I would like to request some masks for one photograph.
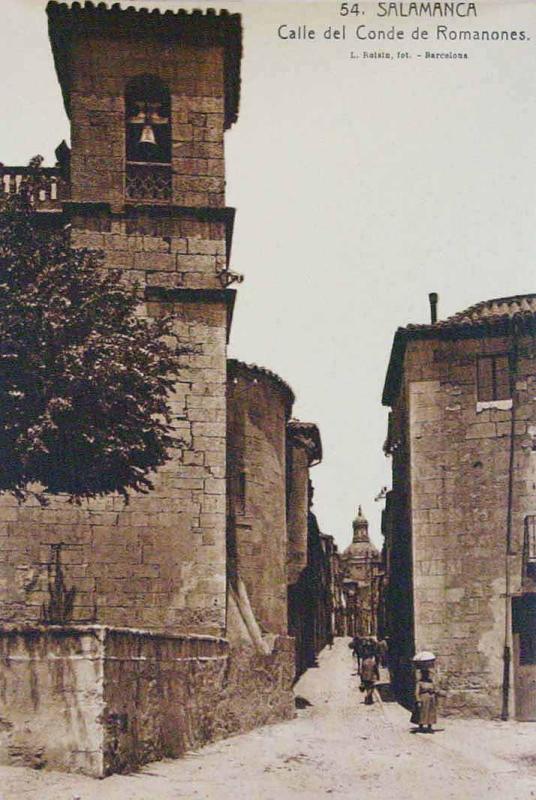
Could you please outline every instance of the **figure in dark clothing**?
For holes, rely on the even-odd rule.
[[[350,645],[352,650],[353,654],[357,661],[357,669],[359,673],[361,666],[362,650],[362,644],[361,640],[359,636],[354,636]]]
[[[361,687],[365,693],[365,704],[369,705],[373,703],[373,695],[376,681],[379,680],[379,672],[375,657],[371,654],[368,654],[363,660],[361,667]]]

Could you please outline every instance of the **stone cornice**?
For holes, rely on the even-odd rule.
[[[66,111],[70,114],[71,72],[71,56],[73,40],[78,36],[114,36],[118,38],[134,37],[138,40],[150,38],[181,43],[192,43],[197,46],[218,44],[224,48],[225,70],[224,86],[225,102],[225,125],[227,129],[237,120],[240,95],[240,70],[242,51],[241,16],[222,10],[217,14],[213,9],[188,11],[182,10],[161,12],[157,9],[152,11],[131,7],[123,9],[118,2],[109,7],[103,2],[74,2],[70,5],[52,0],[47,5],[50,38],[56,70],[61,87]]]

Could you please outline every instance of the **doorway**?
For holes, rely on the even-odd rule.
[[[527,593],[512,599],[512,619],[514,654],[514,681],[515,703],[515,718],[520,721],[536,721],[536,593]]]

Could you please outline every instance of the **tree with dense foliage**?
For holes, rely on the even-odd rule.
[[[151,486],[150,473],[167,460],[172,444],[168,399],[175,375],[178,349],[174,347],[169,320],[150,320],[141,316],[135,290],[126,288],[119,272],[103,269],[100,253],[70,247],[68,231],[50,231],[37,224],[39,215],[32,212],[32,194],[36,184],[28,181],[17,195],[5,201],[0,209],[0,490],[13,492],[22,499],[37,486],[37,495],[65,493],[76,500],[118,491],[127,497],[129,490],[147,491]]]

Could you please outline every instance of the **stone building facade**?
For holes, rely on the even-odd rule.
[[[295,646],[289,634],[287,585],[293,585],[310,559],[309,468],[322,452],[317,428],[290,423],[293,394],[283,381],[268,371],[226,359],[235,296],[230,260],[234,210],[225,206],[224,133],[238,117],[242,26],[239,15],[223,12],[149,12],[103,5],[51,3],[47,7],[53,55],[71,127],[72,150],[60,147],[61,169],[44,171],[49,183],[36,198],[36,215],[59,227],[70,225],[72,246],[102,250],[105,268],[122,269],[123,280],[138,287],[141,314],[172,316],[177,343],[184,351],[171,400],[174,435],[184,443],[155,474],[153,491],[124,500],[114,495],[73,507],[65,498],[51,498],[47,507],[0,497],[0,647],[2,666],[0,760],[106,775],[164,756],[174,756],[211,739],[294,715]],[[43,625],[42,611],[53,591],[73,594],[73,614],[61,625]],[[5,192],[17,191],[19,169],[1,168]]]
[[[296,680],[307,668],[317,666],[317,658],[322,649],[331,642],[335,633],[333,626],[333,618],[334,596],[332,592],[332,563],[329,551],[331,537],[322,534],[315,514],[310,509],[307,519],[307,561],[297,580],[288,588],[289,633],[294,638],[295,648]]]
[[[230,571],[236,581],[242,582],[260,629],[266,633],[286,635],[288,630],[287,607],[287,447],[287,427],[294,399],[294,393],[283,380],[268,370],[231,359],[228,363],[228,425],[227,459],[228,501],[228,546]]]
[[[253,643],[262,649],[270,649],[274,636],[290,635],[294,641],[294,679],[315,663],[318,653],[331,638],[335,605],[332,566],[334,551],[333,539],[321,533],[311,508],[313,492],[309,470],[323,459],[320,435],[317,425],[290,418],[295,397],[289,386],[276,374],[264,368],[230,359],[228,366],[227,409],[227,534],[229,590],[228,605],[231,615],[228,620],[227,637],[236,644]]]
[[[308,554],[308,514],[312,504],[313,490],[310,481],[310,468],[322,460],[322,447],[318,428],[313,424],[309,424],[293,419],[287,426],[287,459],[286,463],[287,479],[287,507],[289,543],[287,560],[288,566],[288,585],[291,586],[296,583],[307,564]]]
[[[328,605],[331,615],[329,630],[329,636],[346,636],[346,608],[343,587],[343,577],[341,557],[337,546],[332,535],[322,534],[323,545],[329,571]]]
[[[46,594],[46,564],[50,557],[50,545],[62,542],[76,591],[74,620],[219,635],[225,631],[226,575],[225,441],[226,437],[226,351],[235,292],[226,287],[234,210],[224,207],[224,132],[237,117],[240,76],[241,28],[239,15],[156,14],[75,4],[72,8],[52,1],[48,7],[50,40],[72,134],[69,194],[57,215],[57,225],[71,224],[73,246],[102,250],[105,267],[122,269],[125,281],[138,284],[144,311],[149,315],[173,314],[177,342],[191,351],[183,359],[171,402],[174,432],[185,444],[157,474],[153,493],[133,497],[128,507],[115,496],[76,508],[60,500],[43,509],[2,497],[0,514],[8,527],[6,545],[8,555],[0,597],[0,612],[4,620],[37,622]],[[151,145],[157,152],[134,152],[128,143],[167,128],[163,146]],[[166,124],[134,124],[136,108],[147,122],[154,119],[144,111],[153,106]]]
[[[359,505],[358,513],[352,524],[353,532],[352,542],[343,552],[341,556],[341,563],[346,612],[346,626],[348,635],[355,636],[377,635],[377,614],[379,599],[380,581],[383,573],[381,556],[376,547],[371,543],[369,535],[369,524]]]
[[[399,329],[395,335],[382,402],[391,408],[386,449],[393,459],[393,482],[384,514],[385,555],[388,572],[386,611],[395,681],[400,694],[409,688],[411,673],[409,661],[416,649],[431,649],[437,654],[439,675],[446,691],[445,709],[453,713],[535,719],[536,627],[533,574],[536,557],[535,521],[536,517],[536,384],[535,349],[536,295],[525,295],[482,302],[448,319]]]
[[[316,665],[319,652],[335,635],[335,615],[339,600],[338,586],[335,582],[336,576],[335,558],[336,548],[332,537],[321,532],[316,516],[312,510],[314,490],[310,477],[310,469],[322,460],[322,448],[319,430],[316,425],[293,419],[287,424],[287,495],[288,541],[287,561],[288,569],[288,631],[295,641],[296,669],[296,679],[309,667]]]

